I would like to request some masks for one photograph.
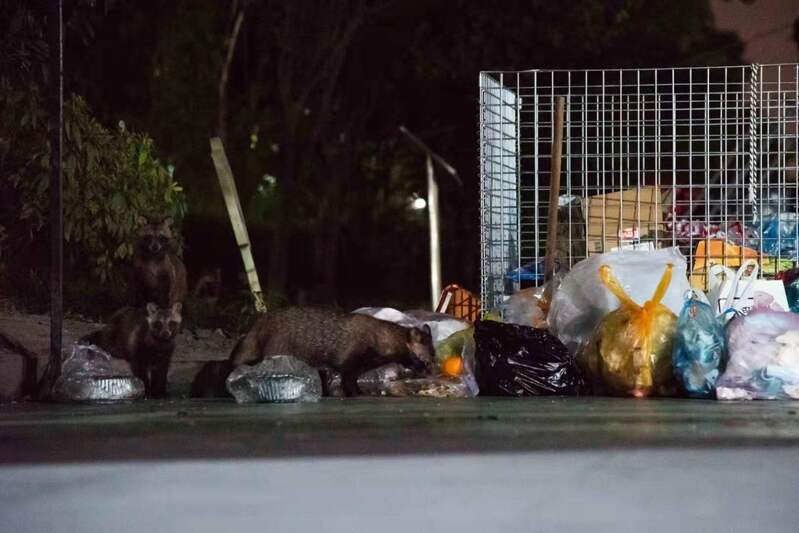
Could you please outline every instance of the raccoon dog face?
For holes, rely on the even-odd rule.
[[[410,363],[412,368],[418,371],[434,371],[435,367],[435,351],[429,326],[425,324],[422,328],[412,328],[409,334],[409,339],[407,346],[411,354],[411,359]]]
[[[149,331],[153,338],[162,341],[169,341],[176,335],[179,330],[182,319],[182,305],[179,301],[170,308],[164,309],[158,308],[156,304],[149,302],[146,307]]]
[[[140,250],[143,255],[157,259],[163,258],[173,247],[174,238],[171,227],[173,221],[169,217],[158,223],[152,223],[143,217],[139,217],[139,221],[140,227],[137,244]]]

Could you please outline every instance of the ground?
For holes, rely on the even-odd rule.
[[[390,399],[326,399],[316,404],[237,405],[231,401],[147,401],[118,405],[11,404],[0,407],[0,512],[7,531],[246,531],[258,528],[267,531],[593,531],[795,531],[799,520],[796,492],[799,481],[799,404],[788,402],[724,402],[662,399],[557,398],[448,400]]]
[[[35,361],[32,372],[36,374],[36,381],[41,378],[49,356],[49,316],[20,313],[14,310],[0,307],[0,400],[19,395],[20,383],[26,380],[21,375],[24,367],[19,363],[20,358]],[[221,331],[183,328],[176,340],[176,347],[169,373],[170,396],[178,397],[187,396],[191,382],[199,369],[207,361],[227,358],[236,340]],[[65,319],[63,325],[63,335],[64,357],[69,354],[72,344],[81,337],[103,326],[102,324],[82,320]]]
[[[89,532],[237,531],[408,531],[645,531],[797,531],[799,472],[799,402],[720,402],[689,399],[540,398],[412,399],[382,398],[326,399],[318,403],[237,405],[231,400],[206,401],[178,399],[102,405],[52,404],[26,402],[0,404],[0,530],[16,532],[61,531]],[[224,357],[233,341],[216,332],[183,333],[172,374],[173,395],[184,391],[199,363]],[[47,354],[47,318],[0,313],[0,335],[42,362]],[[66,321],[65,345],[98,325]]]

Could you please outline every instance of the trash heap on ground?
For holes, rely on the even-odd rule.
[[[362,308],[346,314],[317,308],[295,307],[266,312],[237,344],[227,360],[210,362],[195,377],[193,397],[233,396],[238,403],[317,401],[323,396],[356,396],[467,398],[483,395],[526,396],[591,394],[639,397],[658,396],[729,400],[746,399],[799,399],[799,313],[799,271],[785,271],[782,280],[759,280],[757,260],[745,259],[737,270],[717,264],[708,269],[708,294],[692,285],[687,263],[678,247],[651,250],[622,250],[590,256],[541,286],[522,289],[506,299],[501,309],[484,311],[481,318],[426,311],[403,312],[390,308]],[[137,357],[124,357],[95,345],[115,331],[112,324],[76,344],[53,391],[57,399],[75,401],[106,401],[139,399],[158,385],[156,373],[136,370]],[[145,321],[135,321],[129,341],[151,338],[157,321],[170,318],[153,307]],[[119,372],[119,362],[131,364],[133,371]],[[157,370],[159,361],[148,363]]]

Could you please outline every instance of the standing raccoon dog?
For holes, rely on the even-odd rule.
[[[186,268],[176,253],[176,243],[171,227],[173,219],[167,218],[159,223],[153,223],[141,216],[139,220],[140,228],[134,251],[133,264],[134,303],[139,307],[147,302],[154,302],[159,306],[165,308],[179,302],[184,302],[187,291]]]
[[[168,309],[159,308],[152,302],[147,304],[144,310],[137,308],[123,308],[116,312],[105,327],[83,338],[81,342],[93,344],[103,349],[114,357],[129,361],[134,375],[144,381],[146,396],[160,398],[166,395],[168,371],[175,346],[175,336],[180,327],[182,304],[177,302]]]
[[[229,359],[231,368],[244,364],[252,364],[272,355],[292,355],[315,367],[329,367],[341,372],[345,393],[350,396],[358,393],[357,378],[363,372],[388,363],[398,363],[418,371],[431,371],[434,367],[434,348],[429,327],[409,329],[390,322],[355,313],[344,314],[310,307],[293,307],[270,313],[259,319],[235,347]]]

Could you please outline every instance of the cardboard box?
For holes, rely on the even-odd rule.
[[[632,189],[584,198],[583,209],[587,229],[586,244],[588,256],[609,251],[613,248],[623,247],[654,240],[663,224],[663,205],[660,190],[656,187],[643,187],[639,189]]]
[[[736,245],[720,239],[703,239],[698,242],[694,254],[694,261],[690,276],[690,284],[694,289],[707,290],[708,284],[707,273],[712,266],[718,264],[733,268],[738,268],[744,259],[754,259],[758,261],[762,275],[772,276],[782,271],[793,268],[793,262],[789,260],[778,260],[765,254],[761,256],[759,252],[753,249]]]

